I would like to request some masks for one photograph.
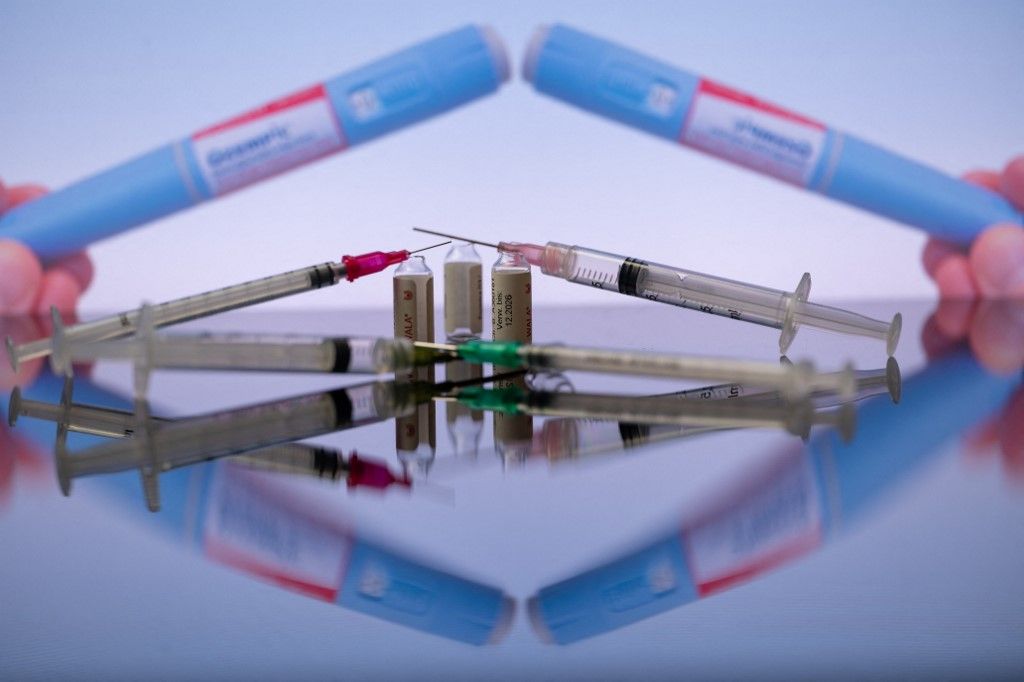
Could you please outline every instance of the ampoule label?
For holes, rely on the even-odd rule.
[[[395,276],[393,282],[394,337],[403,338],[411,342],[422,341],[434,342],[434,336],[433,277],[417,276]],[[413,371],[405,373],[407,378],[412,378]]]
[[[508,271],[494,270],[492,274],[492,338],[497,341],[516,341],[526,343],[532,343],[532,277],[529,271]]]
[[[714,514],[684,530],[683,537],[692,574],[700,595],[704,596],[726,588],[793,559],[820,545],[823,536],[821,507],[815,475],[806,457],[795,456],[771,476],[769,482],[751,494],[745,495],[721,514]]]
[[[337,595],[350,552],[350,539],[341,531],[276,501],[261,488],[259,476],[242,468],[225,462],[218,463],[202,525],[203,553],[211,559],[262,579],[319,599],[333,602]]]
[[[223,194],[340,150],[345,146],[344,136],[325,88],[318,85],[269,103],[237,117],[195,133],[191,138],[194,155],[201,174],[214,196]]]
[[[394,336],[412,341],[434,341],[434,306],[433,277],[415,276],[396,276],[393,281],[394,317]],[[398,451],[415,451],[422,443],[436,448],[436,407],[432,400],[417,407],[413,414],[395,419],[396,447]],[[396,373],[396,381],[421,381],[433,383],[435,375],[434,366],[430,365]]]
[[[801,186],[807,186],[822,153],[827,130],[822,124],[704,78],[696,92],[681,133],[681,142],[716,156]]]
[[[532,343],[532,279],[530,270],[516,271],[492,270],[492,338],[497,341],[516,341],[524,343]],[[529,442],[533,432],[533,418],[528,415],[514,415],[494,412],[494,437],[496,444],[510,446]],[[496,388],[525,387],[523,377],[494,383]],[[493,372],[500,373],[514,368],[495,366]]]
[[[444,309],[446,334],[467,330],[474,334],[482,334],[482,264],[473,262],[449,262],[444,264]]]

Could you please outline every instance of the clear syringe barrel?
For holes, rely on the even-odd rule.
[[[137,423],[132,412],[88,405],[67,403],[57,404],[26,399],[21,394],[20,389],[15,388],[11,395],[8,410],[9,425],[13,428],[20,417],[25,417],[53,422],[64,425],[68,431],[111,438],[125,438],[133,435]],[[160,419],[153,419],[157,422],[164,421]]]
[[[760,404],[741,401],[682,401],[669,397],[647,397],[593,394],[534,392],[526,392],[522,410],[529,414],[654,424],[668,424],[717,428],[757,427],[782,428],[796,435],[806,435],[812,423],[813,414],[808,403],[780,404]]]
[[[404,390],[396,390],[394,382],[374,382],[356,386],[155,425],[150,431],[147,454],[164,470],[221,456],[246,452],[376,422],[409,412],[415,403]],[[105,443],[61,459],[61,479],[69,481],[78,476],[115,472],[138,466],[140,442],[138,437]]]
[[[154,326],[159,327],[183,322],[294,294],[336,284],[345,274],[345,265],[329,262],[178,299],[152,306]],[[97,320],[68,327],[64,333],[69,342],[98,341],[123,337],[136,332],[140,311],[132,310]],[[7,343],[11,364],[15,369],[22,361],[49,356],[53,349],[52,338],[45,338],[15,347],[9,338]]]
[[[129,411],[70,402],[70,395],[63,396],[61,405],[22,398],[20,389],[14,388],[9,405],[9,424],[13,427],[19,417],[28,417],[57,423],[70,432],[120,439],[133,437],[139,424],[136,415]],[[240,460],[255,467],[277,471],[311,473],[323,478],[337,479],[346,473],[344,461],[337,451],[322,447],[303,443],[284,443],[251,451],[248,456],[241,456]],[[158,462],[163,471],[195,462],[180,459],[175,462]],[[149,417],[149,421],[155,425],[167,423],[166,419]],[[129,462],[130,467],[138,462]]]
[[[834,407],[853,401],[858,401],[878,395],[888,394],[894,403],[898,403],[901,395],[901,373],[896,359],[890,356],[884,368],[868,370],[853,370],[851,374],[857,388],[852,396],[844,396],[828,390],[816,390],[807,395],[816,409]],[[742,398],[749,401],[769,401],[782,399],[783,395],[779,391],[738,383],[725,383],[716,385],[706,386],[667,394],[681,399],[694,400],[724,400]],[[848,379],[850,375],[850,369],[830,374]],[[787,360],[784,364],[792,364]]]
[[[801,324],[840,332],[885,340],[890,354],[894,352],[900,329],[899,315],[888,323],[836,308],[807,303],[811,278],[805,273],[793,293],[577,246],[549,242],[542,248],[524,244],[503,244],[499,247],[522,252],[546,274],[589,286],[780,329],[780,351],[785,352]]]
[[[669,424],[639,424],[627,422],[569,418],[548,418],[543,424],[537,445],[538,453],[552,462],[574,459],[600,454],[615,453],[668,439],[709,432],[717,429],[704,427]]]
[[[346,461],[338,451],[326,448],[300,443],[286,443],[249,452],[232,459],[251,468],[280,473],[306,475],[331,480],[344,479],[348,472]]]
[[[403,339],[368,337],[314,337],[230,334],[192,336],[177,335],[143,339],[116,340],[70,344],[70,360],[122,359],[145,363],[149,368],[344,373],[382,373],[414,367],[416,359],[414,345]]]
[[[816,372],[809,363],[791,365],[743,360],[585,348],[575,348],[552,345],[522,346],[518,353],[527,366],[548,369],[573,370],[643,375],[701,380],[724,381],[773,388],[789,399],[801,398],[815,391],[830,391],[849,397],[853,395],[856,385],[852,370],[826,374]]]

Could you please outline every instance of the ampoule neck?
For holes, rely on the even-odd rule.
[[[530,263],[522,253],[499,250],[498,257],[493,266],[494,268],[511,269],[521,269],[530,270]]]
[[[470,243],[452,245],[445,258],[445,262],[462,262],[481,263],[481,258],[474,245]]]
[[[414,255],[398,265],[394,272],[395,276],[404,275],[431,275],[433,271],[426,265],[424,256]]]

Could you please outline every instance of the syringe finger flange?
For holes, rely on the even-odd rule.
[[[786,430],[790,433],[806,440],[808,438],[814,417],[814,411],[809,401],[802,401],[790,405],[786,415],[785,424]]]
[[[22,404],[20,387],[14,387],[10,396],[8,406],[8,424],[11,428],[15,427],[18,418],[21,414]]]
[[[886,364],[886,381],[888,390],[891,398],[894,404],[898,404],[901,398],[902,384],[901,372],[898,363],[894,357],[890,356]]]
[[[812,371],[807,374],[808,388],[808,393],[833,393],[845,400],[853,400],[856,396],[858,388],[857,376],[852,363],[847,363],[842,370],[835,372],[821,373]],[[804,363],[800,362],[798,366]]]
[[[73,463],[66,446],[67,436],[68,430],[65,424],[58,422],[57,427],[57,435],[55,443],[55,468],[59,486],[63,495],[66,496],[70,495],[71,485],[75,474],[73,470]]]
[[[786,305],[786,309],[779,341],[780,354],[785,354],[792,342],[799,328],[799,324],[795,318],[795,303],[805,303],[809,296],[811,285],[811,277],[809,272],[805,272],[793,294],[789,296]]]
[[[889,327],[889,332],[886,340],[887,346],[887,353],[890,357],[894,355],[900,338],[902,327],[902,314],[897,312],[894,316]]]
[[[9,363],[13,372],[17,373],[19,369],[19,357],[12,336],[8,335],[5,339],[5,345]]]

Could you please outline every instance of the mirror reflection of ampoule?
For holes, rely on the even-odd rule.
[[[422,341],[435,342],[433,274],[423,257],[415,256],[400,264],[394,271],[393,284],[394,336],[411,342]],[[397,419],[395,425],[397,456],[407,468],[413,465],[424,472],[433,461],[436,449],[436,407],[432,400],[419,405],[412,414]],[[396,382],[402,383],[416,381],[435,383],[435,370],[433,364],[402,372],[396,373]]]
[[[500,251],[491,271],[492,337],[494,341],[511,341],[532,344],[532,277],[530,264],[522,254],[511,252]],[[527,457],[532,446],[533,420],[531,415],[495,412],[493,416],[495,448],[506,464]],[[495,389],[514,387],[525,390],[526,386],[524,377],[517,378],[496,384]],[[494,366],[494,372],[499,373],[513,368]]]
[[[474,246],[467,243],[453,245],[447,254],[444,265],[444,315],[446,343],[459,344],[480,338],[482,333],[482,261]],[[448,433],[456,456],[477,456],[483,429],[483,411],[473,410],[452,400],[444,405]],[[460,381],[482,377],[483,367],[478,363],[469,363],[457,360],[445,365],[445,376],[448,381]]]

